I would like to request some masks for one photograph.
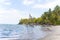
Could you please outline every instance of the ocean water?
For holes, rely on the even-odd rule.
[[[42,30],[41,31],[41,26],[34,26],[22,25],[17,25],[13,24],[15,25],[9,24],[0,24],[0,40],[37,40],[41,38],[42,38],[47,35],[47,32]]]

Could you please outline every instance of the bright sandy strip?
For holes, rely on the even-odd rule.
[[[41,39],[38,40],[60,40],[60,26],[52,26],[52,32],[45,37]]]

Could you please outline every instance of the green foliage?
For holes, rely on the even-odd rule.
[[[56,25],[60,25],[60,7],[58,5],[54,8],[55,9],[51,11],[51,9],[49,9],[46,13],[45,11],[43,15],[42,13],[42,16],[38,18],[26,19],[21,19],[19,23],[20,24],[33,24],[31,23],[36,24],[42,24],[43,26],[43,24]]]

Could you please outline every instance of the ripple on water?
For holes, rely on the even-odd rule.
[[[33,39],[43,38],[42,37],[46,36],[46,32],[42,31],[40,26],[28,27],[27,27],[24,25],[9,25],[5,24],[7,25],[0,25],[0,38],[14,38],[27,39],[31,38],[30,39],[32,38]]]

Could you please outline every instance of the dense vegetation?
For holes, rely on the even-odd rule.
[[[22,19],[20,20],[19,24],[39,24],[44,25],[42,24],[48,25],[46,24],[51,25],[60,25],[60,7],[58,5],[54,8],[55,9],[51,11],[51,9],[49,9],[46,13],[45,11],[43,15],[42,13],[42,16],[38,18],[34,18]]]

